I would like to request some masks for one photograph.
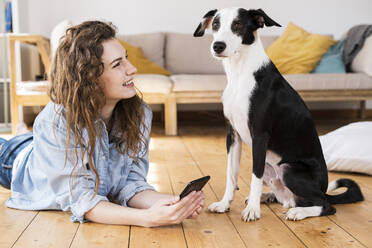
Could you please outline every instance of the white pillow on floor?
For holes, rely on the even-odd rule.
[[[319,136],[328,170],[332,171],[355,172],[372,175],[372,122],[366,122],[358,122],[347,125],[320,137]]]

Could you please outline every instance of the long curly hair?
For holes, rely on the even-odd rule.
[[[76,148],[75,153],[76,158],[81,157],[81,166],[86,168],[83,162],[85,156],[87,156],[89,168],[93,171],[96,177],[95,193],[97,193],[100,180],[97,171],[93,162],[93,156],[97,140],[102,142],[103,126],[102,122],[96,122],[100,117],[100,111],[105,104],[105,98],[103,89],[100,85],[98,79],[102,74],[104,70],[104,65],[101,59],[104,51],[102,43],[111,39],[115,39],[116,33],[116,27],[111,23],[107,23],[99,21],[87,21],[69,28],[61,39],[60,44],[53,59],[49,76],[51,84],[48,93],[53,102],[63,107],[63,114],[66,121],[67,132],[66,143],[66,161],[73,156],[67,152],[72,139]],[[136,161],[141,150],[148,145],[144,135],[145,131],[144,118],[144,111],[142,98],[137,93],[134,97],[120,100],[116,105],[110,120],[119,130],[119,138],[114,139],[118,151],[131,157]],[[84,140],[83,133],[84,128],[88,136],[88,140]],[[79,162],[76,160],[73,171],[76,169]],[[78,154],[78,147],[82,147],[81,154]]]

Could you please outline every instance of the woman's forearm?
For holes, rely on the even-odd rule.
[[[163,199],[167,200],[168,199],[172,200],[177,201],[176,197],[171,195],[160,193],[156,191],[150,190],[144,190],[134,195],[128,202],[128,206],[135,208],[141,209],[145,209],[149,208],[154,205],[157,201]]]
[[[147,213],[145,209],[140,209],[125,207],[106,201],[100,201],[97,205],[85,214],[85,218],[90,221],[99,223],[108,224],[130,225],[145,226],[150,226],[149,219]]]
[[[193,215],[203,204],[204,196],[201,192],[192,192],[181,200],[174,196],[156,192],[156,191],[147,190],[138,193],[129,200],[128,205],[131,207],[125,207],[106,201],[101,201],[93,208],[85,214],[85,218],[93,222],[108,224],[133,225],[148,227],[176,224],[180,223],[186,218]]]

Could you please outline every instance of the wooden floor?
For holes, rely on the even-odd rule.
[[[366,200],[361,203],[336,206],[337,212],[334,216],[312,218],[295,222],[285,220],[285,209],[278,204],[261,205],[261,220],[248,223],[241,221],[241,212],[245,206],[244,201],[249,192],[251,172],[251,149],[244,144],[239,181],[240,190],[236,194],[230,212],[225,214],[212,214],[205,210],[197,220],[186,220],[180,225],[157,228],[147,228],[124,226],[104,225],[91,223],[79,224],[70,222],[70,214],[57,211],[23,211],[6,208],[4,203],[9,196],[9,191],[0,187],[0,247],[108,247],[230,247],[235,248],[244,247],[372,247],[372,178],[368,176],[352,174],[329,173],[330,180],[342,177],[355,179],[360,185]],[[206,197],[206,206],[222,198],[225,186],[226,157],[225,144],[225,129],[223,124],[212,122],[198,125],[185,123],[180,125],[180,135],[176,137],[163,137],[161,127],[156,123],[153,129],[150,150],[150,170],[148,179],[160,192],[179,194],[187,182],[205,175],[211,175],[211,180],[204,190]],[[319,125],[319,133],[325,133],[345,123],[339,122],[330,124],[324,123]]]

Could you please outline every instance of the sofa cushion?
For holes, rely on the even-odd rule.
[[[332,90],[361,89],[372,89],[372,77],[368,77],[366,74],[360,73],[348,73],[346,74],[287,74],[283,75],[295,90]]]
[[[327,90],[360,89],[372,89],[372,78],[362,73],[350,73],[346,74],[287,74],[283,75],[290,84],[295,90]],[[181,74],[177,75],[173,75],[170,77],[173,82],[173,92],[190,91],[223,91],[227,83],[227,79],[225,75],[192,75]]]
[[[173,74],[223,74],[224,72],[221,61],[214,59],[210,53],[210,46],[213,39],[212,35],[206,35],[198,38],[194,37],[190,34],[168,33],[166,35],[165,62],[165,67]]]
[[[279,36],[263,35],[261,36],[260,37],[261,41],[263,46],[265,50],[277,39],[279,38]]]
[[[365,41],[362,48],[361,49],[353,60],[351,66],[351,67],[354,72],[363,72],[369,75],[370,76],[372,76],[372,35],[370,35]]]
[[[60,41],[60,40],[65,34],[68,28],[72,27],[73,25],[71,21],[66,19],[57,24],[53,29],[51,33],[50,42],[51,56],[53,57],[59,45]]]
[[[171,90],[172,86],[172,82],[169,77],[163,75],[155,74],[136,74],[134,77],[134,82],[136,87],[143,93],[161,93],[168,94]]]
[[[123,40],[135,46],[140,47],[141,47],[143,51],[145,56],[152,61],[161,66],[164,67],[164,52],[165,34],[160,32],[156,33],[139,34],[133,35],[117,35],[118,40]]]
[[[143,52],[142,48],[133,46],[129,43],[122,40],[118,40],[123,47],[127,50],[128,59],[132,64],[134,66],[137,68],[137,73],[140,74],[160,74],[168,76],[170,75],[170,72],[169,72],[159,65],[153,62],[146,57]]]
[[[206,74],[200,75],[188,75],[182,74],[180,75],[172,75],[171,78],[174,84],[173,88],[173,92],[190,91],[223,91],[227,83],[227,79],[225,75],[204,75]]]
[[[282,35],[268,47],[267,52],[268,55],[281,73],[286,74],[308,73],[313,70],[321,58],[323,54],[327,52],[331,45],[335,43],[333,39],[327,36],[309,33],[303,29],[290,22]]]
[[[312,72],[313,73],[346,73],[345,66],[342,59],[343,49],[344,40],[340,40],[335,44],[325,53],[320,61],[316,67]]]

